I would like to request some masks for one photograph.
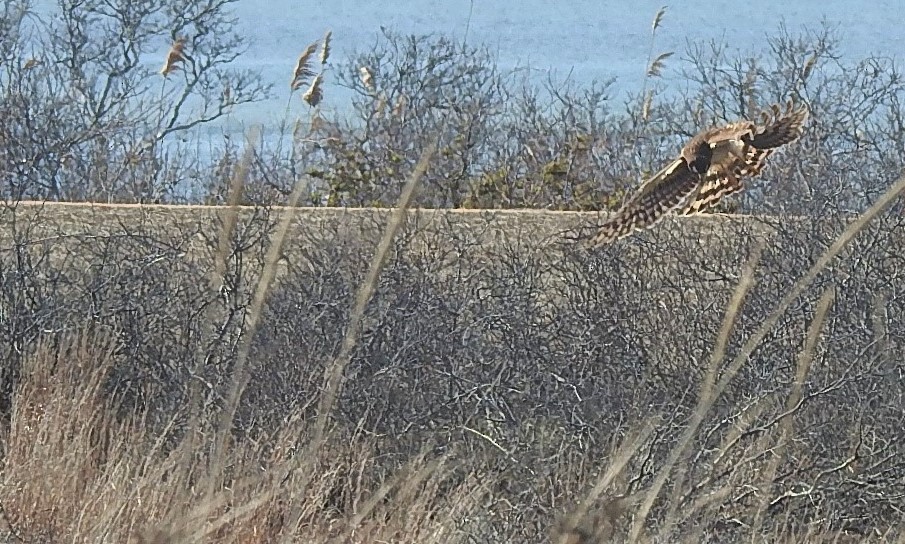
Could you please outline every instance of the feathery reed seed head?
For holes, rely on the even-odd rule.
[[[306,84],[307,78],[311,77],[315,74],[310,68],[311,59],[318,47],[318,42],[316,41],[308,45],[304,52],[300,56],[297,62],[290,85],[292,91],[296,91]]]
[[[672,56],[675,53],[671,52],[667,52],[659,55],[652,61],[647,71],[647,75],[653,77],[658,77],[661,75],[661,71],[665,65],[665,60]]]
[[[182,64],[186,61],[185,51],[185,47],[187,40],[185,37],[177,37],[172,44],[170,49],[167,54],[165,62],[160,72],[165,78],[168,77],[170,73],[180,68]]]
[[[652,33],[654,33],[661,24],[668,6],[662,6],[656,13],[654,19],[652,23]]]
[[[328,60],[331,51],[331,47],[332,31],[328,30],[325,35],[323,39],[323,44],[321,50],[319,59],[322,66],[326,64]]]
[[[361,66],[359,70],[360,80],[367,90],[371,93],[375,92],[376,88],[374,82],[374,78],[373,74],[370,69],[366,66]]]
[[[806,61],[803,67],[802,71],[801,80],[805,81],[809,78],[816,63],[818,59],[818,55],[815,51]]]
[[[322,74],[318,74],[313,80],[307,90],[302,97],[310,106],[315,107],[320,103],[323,97],[323,93],[321,88],[322,78]]]

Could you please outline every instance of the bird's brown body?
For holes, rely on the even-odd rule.
[[[593,247],[605,245],[639,230],[651,227],[666,215],[672,213],[690,215],[703,212],[712,207],[723,197],[742,190],[742,178],[759,175],[763,168],[765,159],[777,148],[795,141],[801,136],[809,112],[804,107],[794,108],[791,101],[784,111],[777,104],[762,114],[760,122],[741,121],[703,131],[687,142],[676,159],[648,180],[644,182],[614,216],[605,223],[591,240]]]

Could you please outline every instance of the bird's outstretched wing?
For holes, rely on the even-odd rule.
[[[667,214],[676,212],[687,215],[699,213],[712,207],[723,197],[743,189],[742,178],[760,174],[766,160],[777,148],[795,141],[801,136],[809,111],[803,106],[795,108],[790,100],[784,111],[778,104],[761,114],[760,122],[741,121],[703,131],[690,140],[683,148],[680,156],[643,184],[629,200],[604,224],[590,241],[591,246],[597,247],[613,242],[634,232],[654,225]]]
[[[706,211],[714,206],[724,197],[742,190],[741,178],[748,176],[752,177],[760,174],[768,157],[778,148],[800,139],[809,112],[803,105],[795,109],[790,101],[784,111],[775,103],[769,110],[762,113],[759,125],[751,124],[751,131],[747,133],[740,133],[724,138],[717,136],[710,139],[712,146],[716,149],[724,145],[738,145],[736,153],[714,153],[721,158],[714,160],[704,177],[702,186],[695,199],[691,200],[682,212],[685,215],[692,215]]]
[[[598,247],[610,243],[635,231],[647,228],[655,224],[666,214],[685,207],[694,194],[701,182],[701,176],[690,170],[685,158],[679,157],[641,185],[634,195],[610,218],[600,227],[597,233],[590,241],[591,247]]]

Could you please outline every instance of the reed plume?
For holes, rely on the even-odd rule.
[[[654,19],[652,23],[652,33],[656,33],[655,32],[662,22],[668,6],[662,6],[656,13]]]
[[[675,53],[671,52],[667,52],[659,55],[650,63],[648,68],[647,75],[651,77],[658,77],[661,75],[661,71],[665,64],[665,60],[672,56]]]
[[[308,78],[314,76],[314,72],[310,68],[310,63],[311,59],[318,47],[318,42],[316,41],[310,44],[300,56],[297,62],[290,85],[292,91],[296,91],[305,85]]]
[[[371,93],[374,93],[376,89],[374,82],[374,78],[373,74],[370,69],[366,66],[362,66],[359,70],[360,79],[365,88]]]
[[[327,64],[331,50],[332,31],[327,31],[323,39],[323,44],[321,50],[319,59],[322,66]]]
[[[169,74],[181,68],[186,60],[185,52],[186,38],[184,37],[177,37],[172,44],[170,49],[167,54],[165,62],[160,72],[165,78],[169,76]]]
[[[311,83],[308,89],[302,97],[310,106],[315,107],[320,103],[323,97],[323,93],[321,88],[322,78],[322,74],[318,74]]]

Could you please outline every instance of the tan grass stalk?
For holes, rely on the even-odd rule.
[[[173,72],[181,68],[186,60],[185,51],[185,46],[187,42],[186,37],[177,37],[172,44],[170,49],[167,54],[164,65],[159,72],[166,78]]]
[[[684,454],[716,397],[714,387],[721,363],[724,359],[729,338],[744,300],[754,283],[754,271],[763,250],[763,244],[756,246],[743,271],[739,282],[727,307],[723,322],[715,344],[705,376],[700,389],[699,398],[688,424],[677,443],[671,450],[635,516],[629,539],[631,543],[639,540],[646,521],[654,502],[660,493],[675,465]]]
[[[321,48],[320,53],[319,59],[322,66],[326,64],[329,58],[331,50],[332,31],[327,31],[323,39],[323,43]]]
[[[253,132],[248,139],[241,159],[232,177],[227,198],[227,206],[222,216],[222,226],[218,242],[218,247],[215,257],[214,275],[211,279],[213,290],[219,293],[226,271],[226,262],[230,252],[230,247],[233,233],[238,222],[239,208],[244,193],[244,189],[251,163],[254,156],[254,148],[252,142],[257,138],[257,132]]]
[[[718,385],[717,391],[723,391],[781,317],[785,311],[805,290],[814,280],[848,245],[854,238],[882,212],[905,193],[905,175],[902,175],[871,207],[854,220],[806,272],[786,293],[775,310],[768,317],[748,340],[724,373]]]
[[[314,76],[314,72],[310,69],[310,65],[312,57],[317,50],[318,42],[316,41],[308,45],[304,52],[299,56],[290,84],[291,91],[296,91],[305,85],[310,77]]]
[[[323,93],[321,85],[322,83],[322,72],[314,78],[306,92],[302,96],[303,100],[313,107],[318,106],[323,97]]]
[[[661,25],[666,13],[666,6],[662,6],[656,13],[651,26],[651,35],[646,67],[640,94],[642,98],[641,111],[641,119],[646,123],[649,119],[652,107],[653,97],[653,91],[648,91],[648,83],[651,77],[659,76],[664,65],[664,60],[673,54],[671,52],[662,54],[654,59],[654,51],[656,35],[656,31]]]
[[[360,335],[365,309],[376,289],[378,279],[389,254],[394,238],[403,225],[407,212],[422,177],[426,174],[431,160],[437,149],[438,139],[435,139],[423,152],[402,192],[372,259],[369,269],[358,290],[351,314],[348,328],[342,342],[339,354],[325,371],[325,384],[318,408],[313,447],[318,447],[324,437],[328,418],[339,392],[343,375],[350,361],[352,353]]]
[[[763,473],[759,487],[762,495],[759,506],[756,511],[752,534],[760,534],[764,517],[770,502],[770,491],[772,487],[774,477],[784,456],[784,450],[791,437],[793,418],[801,404],[803,395],[803,385],[813,361],[818,341],[830,307],[835,297],[835,291],[832,287],[825,290],[818,303],[811,323],[807,331],[804,346],[798,358],[795,378],[785,404],[785,409],[779,420],[779,437],[773,447],[773,455]]]
[[[239,347],[229,391],[226,397],[226,403],[222,411],[211,457],[211,468],[206,496],[208,501],[212,500],[216,491],[220,486],[225,462],[226,442],[231,432],[232,425],[241,395],[247,385],[249,379],[247,365],[253,338],[264,310],[264,306],[276,273],[278,261],[300,198],[306,185],[300,177],[288,199],[287,205],[266,255],[263,268],[250,305],[247,331]]]
[[[362,504],[358,506],[357,513],[347,522],[345,541],[349,541],[353,533],[362,523],[378,506],[385,499],[392,489],[404,486],[417,487],[430,476],[439,470],[443,464],[442,458],[427,462],[421,454],[385,482]]]
[[[647,121],[650,116],[652,105],[653,95],[652,91],[647,91],[644,96],[642,104],[641,114],[642,120]]]
[[[140,435],[128,418],[119,419],[114,414],[105,392],[109,374],[114,367],[116,347],[115,331],[100,331],[94,334],[84,333],[53,338],[48,341],[38,340],[35,352],[24,361],[21,379],[13,395],[8,429],[2,441],[3,466],[0,472],[0,498],[6,523],[17,534],[55,534],[72,541],[97,541],[97,532],[120,530],[117,506],[121,507],[122,491],[136,475],[131,466],[121,460],[135,455]]]
[[[644,421],[640,431],[629,433],[611,456],[606,469],[585,497],[580,505],[564,516],[553,530],[552,539],[555,544],[571,544],[581,542],[605,541],[606,537],[613,538],[612,527],[622,510],[630,504],[632,497],[617,496],[612,499],[600,513],[609,518],[608,524],[597,523],[601,520],[589,520],[593,513],[592,511],[605,491],[612,486],[617,477],[622,473],[630,460],[644,445],[656,427],[658,420],[653,416]],[[582,529],[590,526],[594,527],[593,534],[588,536],[591,540],[576,539],[576,534],[588,532]]]

